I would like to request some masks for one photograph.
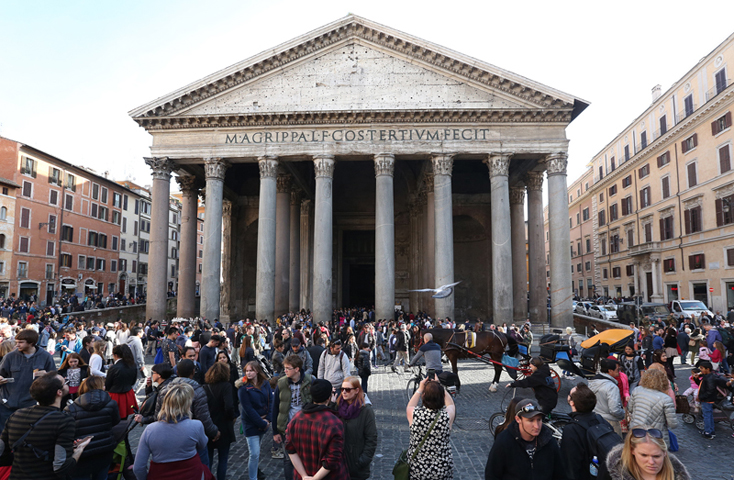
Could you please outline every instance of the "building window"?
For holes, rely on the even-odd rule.
[[[647,138],[646,131],[643,131],[641,134],[641,141],[640,145],[641,149],[643,149],[647,147]]]
[[[48,169],[48,182],[51,184],[61,185],[61,171],[58,169],[51,166],[49,166]]]
[[[109,220],[108,216],[109,212],[108,208],[100,205],[98,219],[102,220],[107,221]]]
[[[576,214],[577,220],[577,225],[581,223],[580,217],[580,213],[578,213]]]
[[[122,197],[121,193],[113,192],[113,207],[120,208],[122,208]]]
[[[586,253],[590,253],[591,251],[591,242],[589,238],[588,238],[585,240],[586,244]]]
[[[114,236],[113,235],[112,240],[111,248],[113,251],[117,251],[118,249],[118,237]]]
[[[627,265],[626,268],[626,275],[627,277],[631,277],[634,276],[634,265]]]
[[[630,152],[629,145],[625,145],[624,149],[624,153],[625,161],[628,161],[630,158]]]
[[[702,217],[701,208],[702,207],[698,206],[693,208],[687,209],[684,212],[685,226],[686,234],[690,234],[702,231]]]
[[[622,185],[624,189],[625,188],[629,187],[632,183],[632,176],[631,175],[625,176],[622,181]]]
[[[697,135],[695,132],[693,135],[682,141],[681,147],[682,153],[686,153],[691,150],[695,148],[697,145]]]
[[[18,277],[21,278],[27,278],[28,276],[28,266],[27,262],[18,262]]]
[[[671,215],[660,219],[660,229],[661,241],[669,240],[673,238],[674,234],[673,221],[673,216]]]
[[[21,208],[21,212],[20,227],[22,228],[26,228],[26,229],[30,228],[30,213],[31,213],[30,209],[26,208]]]
[[[617,220],[618,218],[618,205],[615,203],[609,207],[609,221],[610,223]]]
[[[645,242],[648,243],[653,241],[652,223],[648,223],[644,225],[645,238]]]
[[[612,271],[613,278],[621,278],[621,267],[614,267],[613,266]]]
[[[54,277],[54,265],[52,264],[46,264],[45,267],[45,279],[48,280],[52,280]]]
[[[634,246],[635,245],[634,240],[634,230],[628,230],[627,233],[628,248],[630,248]]]
[[[131,272],[138,272],[137,263],[137,261],[136,260],[132,260],[132,265]]]
[[[632,207],[632,197],[630,196],[626,196],[628,197],[623,198],[621,202],[622,208],[622,215],[625,216],[630,214],[633,212]]]
[[[657,157],[657,165],[659,168],[664,166],[670,163],[670,152],[668,151]]]
[[[726,250],[727,266],[730,267],[734,267],[734,248],[730,248]]]
[[[96,270],[100,271],[104,271],[105,269],[105,259],[101,258],[98,258],[96,261]]]
[[[199,250],[198,252],[198,256],[199,258],[203,258],[203,250]]]
[[[607,251],[606,244],[606,238],[602,238],[601,241],[600,246],[601,244],[601,255],[605,255],[607,254],[606,249]]]
[[[650,167],[648,163],[638,169],[638,178],[643,178],[649,175],[650,171]]]
[[[582,212],[582,217],[583,221],[585,221],[589,220],[589,208],[587,207],[588,208],[584,208]]]
[[[608,279],[608,269],[606,268],[604,268],[602,272],[603,274],[603,279]]]
[[[5,249],[6,237],[4,234],[0,234],[0,249],[4,250]]]
[[[28,253],[29,251],[29,243],[30,239],[27,237],[19,237],[19,252],[24,253]]]
[[[117,272],[117,261],[115,260],[111,260],[110,267],[110,271],[113,272]]]
[[[199,264],[198,267],[198,272],[201,273],[202,273],[202,264]],[[734,250],[733,251],[734,253]]]
[[[148,271],[148,264],[146,263],[140,263],[138,267],[138,273],[140,274],[147,275]]]
[[[615,185],[613,185],[609,187],[608,196],[610,197],[614,196],[617,192],[617,186]]]
[[[125,239],[121,239],[120,242],[120,250],[122,251],[126,251],[126,241]]]
[[[615,169],[616,168],[615,157],[611,157],[610,162],[610,169],[612,173]]]
[[[726,114],[713,121],[711,124],[712,130],[712,135],[716,136],[717,135],[731,126],[732,122],[731,116],[731,112],[727,112]]]
[[[721,174],[728,172],[731,168],[731,164],[730,145],[726,145],[718,149],[720,169]]]
[[[32,198],[32,183],[25,181],[23,181],[22,191],[21,193],[23,197]]]
[[[670,181],[669,176],[666,176],[661,179],[661,187],[662,199],[667,199],[670,195]]]
[[[48,233],[53,234],[57,233],[56,232],[56,222],[57,218],[56,215],[49,215],[48,223],[47,228]]]
[[[102,187],[101,192],[101,197],[100,202],[103,204],[107,204],[108,202],[108,189],[104,187]]]
[[[660,117],[659,121],[660,131],[660,135],[666,134],[667,130],[667,120],[665,115],[664,115]]]
[[[599,194],[599,199],[600,203],[604,202],[604,194],[603,192]],[[203,228],[202,229],[203,231]]]
[[[126,211],[128,210],[128,205],[129,199],[128,195],[123,195],[123,210]]]
[[[726,69],[722,68],[720,71],[715,74],[716,91],[716,95],[720,94],[723,91],[727,88],[728,84],[726,76]]]
[[[21,164],[21,174],[29,175],[36,179],[37,176],[36,169],[37,165],[36,161],[28,157],[23,157]]]
[[[133,241],[131,245],[131,248],[133,253],[137,253],[137,242],[135,241]]]
[[[95,258],[93,257],[87,257],[87,270],[92,270],[92,272],[95,268]]]
[[[112,223],[117,224],[115,225],[120,225],[121,221],[121,213],[117,211],[113,211],[112,218]]]
[[[649,186],[646,187],[640,190],[640,208],[644,208],[648,207],[651,203],[651,194],[650,196],[651,191]]]
[[[689,255],[689,270],[700,270],[705,268],[705,257],[703,253],[699,254]]]
[[[102,234],[100,233],[98,237],[98,245],[96,246],[107,249],[107,236],[106,234]]]
[[[46,257],[47,256],[54,256],[55,252],[55,242],[51,241],[47,241]]]
[[[69,173],[67,173],[66,178],[66,188],[74,192],[76,191],[76,185],[75,176]]]
[[[612,235],[610,238],[610,253],[618,253],[619,251],[619,235]]]
[[[78,255],[78,269],[83,270],[86,268],[86,256],[82,255]]]
[[[3,207],[0,207],[0,220],[4,220],[3,221],[7,219],[7,209],[4,205]]]
[[[119,259],[119,271],[123,272],[127,271],[127,268],[126,259]]]
[[[604,175],[603,168],[603,166],[599,166],[599,180],[603,179]]]
[[[692,94],[687,96],[684,99],[684,118],[690,115],[694,112],[695,108],[693,101],[693,96]]]
[[[573,227],[572,218],[569,218],[569,226],[572,228]]]
[[[97,218],[99,209],[99,205],[95,203],[92,203],[91,206],[91,216],[95,218]]]
[[[605,210],[600,210],[598,213],[598,222],[599,226],[604,226],[606,223],[605,214]]]
[[[51,189],[49,192],[49,204],[54,206],[58,205],[58,199],[59,195],[58,194],[59,192],[55,190]]]
[[[93,183],[92,186],[92,199],[95,200],[99,200],[99,185],[95,183]]]
[[[586,261],[588,262],[585,262],[585,269],[586,271],[590,271],[591,269],[591,265],[590,261]]]
[[[74,199],[72,195],[68,194],[66,194],[65,199],[65,210],[69,211],[73,211]]]
[[[663,271],[666,273],[671,272],[675,272],[675,259],[673,258],[669,258],[671,259],[667,259],[663,260]]]
[[[692,162],[687,164],[687,168],[688,188],[694,187],[698,184],[697,179],[697,162]]]
[[[63,225],[61,231],[61,239],[62,241],[73,242],[73,227],[67,225]]]
[[[171,258],[173,259],[177,258],[177,249],[174,247],[172,247],[171,250]]]
[[[718,199],[715,202],[716,209],[717,227],[719,227],[733,223],[734,223],[734,194],[724,198]]]

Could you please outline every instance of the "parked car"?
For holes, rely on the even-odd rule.
[[[616,306],[606,305],[592,305],[589,310],[589,316],[605,320],[611,321],[615,321],[618,319]]]
[[[667,305],[659,303],[642,303],[640,306],[632,302],[623,302],[617,306],[617,313],[618,321],[626,325],[633,322],[638,326],[647,316],[653,321],[662,320],[666,320],[671,313]]]
[[[590,308],[593,304],[590,302],[578,302],[574,309],[574,313],[575,313],[583,315],[589,315],[589,310]]]
[[[713,319],[713,314],[702,301],[695,300],[675,300],[669,303],[669,307],[672,312],[672,314],[677,320],[692,319],[695,317],[699,320],[702,315],[706,315]]]

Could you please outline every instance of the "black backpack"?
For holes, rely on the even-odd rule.
[[[139,410],[139,414],[145,417],[154,416],[155,412],[159,390],[154,388],[153,391],[145,398],[140,406]]]
[[[622,443],[620,436],[616,433],[611,425],[599,415],[595,414],[596,419],[589,422],[580,422],[574,418],[575,422],[586,429],[587,444],[589,447],[589,454],[588,463],[590,464],[595,455],[598,460],[598,469],[597,480],[611,480],[611,477],[606,467],[606,459],[610,451],[616,446]]]

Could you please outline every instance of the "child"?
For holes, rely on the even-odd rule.
[[[727,381],[722,377],[712,373],[713,367],[710,361],[705,360],[700,362],[699,369],[702,376],[698,395],[701,405],[704,421],[704,431],[701,432],[704,438],[711,439],[715,438],[715,425],[713,417],[713,407],[719,393],[717,388],[726,388],[730,386],[734,380]]]
[[[714,349],[710,355],[710,361],[712,364],[714,372],[718,372],[721,363],[724,358],[725,348],[721,342],[715,341],[713,345]]]
[[[696,411],[700,408],[700,404],[698,399],[699,386],[701,382],[700,368],[693,368],[691,376],[689,378],[690,386],[687,390],[683,392],[683,396],[687,396],[692,395],[693,399],[693,406]]]

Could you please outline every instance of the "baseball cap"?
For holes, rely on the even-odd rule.
[[[530,399],[526,399],[519,402],[516,407],[515,411],[515,415],[525,418],[531,418],[538,415],[544,415],[540,408],[539,404],[534,400]]]
[[[299,347],[301,344],[300,340],[296,337],[295,337],[291,339],[291,347]]]

